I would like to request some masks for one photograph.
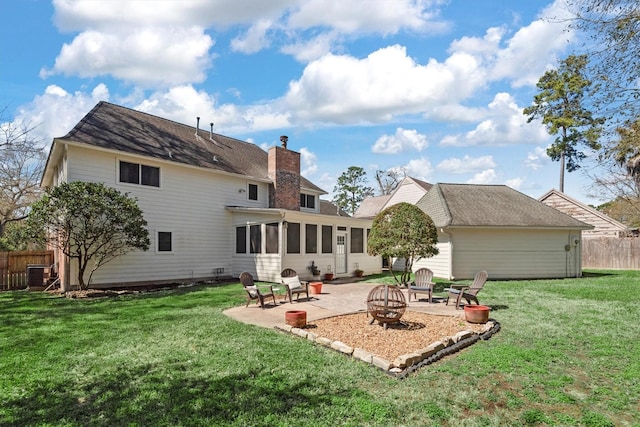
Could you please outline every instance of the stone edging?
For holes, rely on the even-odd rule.
[[[477,333],[470,331],[462,331],[453,336],[434,342],[425,348],[411,353],[399,356],[393,361],[388,361],[360,348],[353,348],[340,341],[333,341],[327,338],[319,336],[302,328],[296,328],[289,325],[279,325],[274,328],[306,339],[315,343],[332,349],[351,357],[373,365],[386,373],[401,379],[420,368],[435,362],[446,356],[457,352],[481,340],[487,340],[500,330],[500,324],[494,319],[489,319],[481,333]]]

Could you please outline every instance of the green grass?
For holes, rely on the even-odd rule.
[[[503,327],[497,335],[414,373],[403,380],[394,379],[365,364],[309,342],[271,330],[239,323],[221,314],[225,308],[245,303],[240,284],[213,287],[200,286],[96,300],[69,300],[42,293],[0,292],[0,425],[101,426],[125,425],[338,426],[498,426],[507,425],[640,426],[640,321],[640,311],[634,297],[640,292],[640,271],[594,271],[580,279],[519,281],[489,281],[479,296],[482,303],[492,306],[492,315]],[[369,277],[368,282],[379,282],[389,278]]]

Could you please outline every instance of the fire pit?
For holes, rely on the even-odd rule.
[[[386,329],[388,324],[399,322],[405,311],[407,305],[404,295],[398,286],[392,285],[379,285],[372,289],[368,295],[367,300],[367,308],[368,312],[372,317],[370,324],[377,320]]]

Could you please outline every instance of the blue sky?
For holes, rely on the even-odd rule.
[[[37,135],[47,142],[68,132],[98,101],[104,100],[195,126],[197,115],[205,125],[213,121],[215,132],[252,142],[266,149],[279,143],[279,135],[289,135],[289,147],[302,153],[302,174],[331,194],[338,176],[352,165],[364,167],[373,188],[376,169],[402,168],[408,175],[433,183],[505,184],[536,198],[559,185],[559,164],[546,157],[545,149],[553,140],[538,122],[527,123],[521,110],[531,103],[538,78],[579,44],[578,37],[555,18],[567,16],[561,1],[447,0],[190,0],[178,1],[92,0],[0,1],[0,107],[8,107],[4,119],[21,120],[37,126]],[[601,201],[588,197],[590,181],[581,171],[565,174],[565,192],[580,201],[597,204]],[[588,161],[583,170],[593,167]]]

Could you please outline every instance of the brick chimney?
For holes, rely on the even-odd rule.
[[[275,146],[270,148],[268,152],[268,176],[273,182],[269,189],[269,207],[274,208],[279,208],[300,211],[300,153],[287,149],[288,136],[281,136],[282,147]]]

